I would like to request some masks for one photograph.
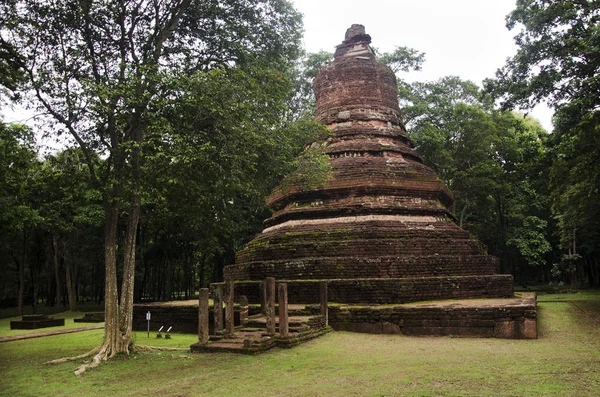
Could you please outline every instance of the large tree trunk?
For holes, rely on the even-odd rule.
[[[67,292],[69,304],[69,311],[76,311],[77,307],[75,288],[75,281],[76,277],[73,277],[73,274],[70,263],[65,256],[64,258],[64,262],[66,270],[66,276]]]
[[[127,223],[125,236],[124,249],[124,269],[122,283],[120,305],[120,313],[119,318],[121,329],[124,332],[123,337],[123,342],[129,345],[131,341],[132,333],[132,321],[134,292],[135,270],[135,252],[136,246],[137,228],[139,220],[141,200],[140,195],[134,195],[131,200],[130,211]]]
[[[61,296],[60,272],[60,268],[58,246],[58,242],[56,236],[52,237],[53,256],[55,276],[55,284],[56,288],[55,297],[55,307],[56,311],[59,311],[62,297]]]
[[[104,296],[105,300],[105,330],[103,346],[98,356],[105,354],[99,359],[105,359],[112,356],[117,353],[128,350],[126,345],[123,349],[119,319],[119,309],[116,266],[117,254],[117,229],[118,223],[119,201],[115,199],[110,204],[106,211],[105,224],[105,292]]]

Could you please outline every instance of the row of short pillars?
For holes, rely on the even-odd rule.
[[[214,334],[223,333],[223,303],[225,303],[225,333],[231,337],[234,333],[234,281],[228,281],[223,285],[213,285],[214,315]],[[275,279],[269,276],[261,285],[261,308],[266,317],[266,330],[268,335],[274,336],[276,327],[275,312]],[[200,344],[207,344],[209,340],[209,289],[201,288],[199,294],[199,320],[198,335]],[[289,335],[288,296],[287,283],[277,283],[277,290],[279,309],[279,336],[285,337]],[[320,314],[325,317],[326,325],[328,325],[327,282],[320,282]],[[244,296],[240,296],[240,323],[244,326],[248,317],[248,299]]]

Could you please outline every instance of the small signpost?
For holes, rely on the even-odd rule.
[[[148,323],[147,330],[147,334],[149,339],[149,334],[150,326],[151,314],[149,310],[146,314],[146,319]]]

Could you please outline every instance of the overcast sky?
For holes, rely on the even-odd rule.
[[[343,41],[346,29],[355,23],[364,25],[367,33],[371,35],[373,45],[383,52],[392,51],[395,46],[408,46],[426,53],[426,60],[422,71],[409,73],[402,77],[409,81],[427,81],[436,80],[444,76],[455,75],[480,85],[483,79],[494,76],[495,71],[505,63],[506,58],[517,52],[513,40],[516,31],[509,31],[505,26],[505,16],[514,8],[515,0],[309,0],[292,0],[295,6],[304,16],[304,46],[309,53],[323,50],[333,52],[335,46]],[[544,105],[533,111],[532,116],[538,119],[547,130],[551,130],[551,111]],[[32,114],[19,109],[13,112],[4,110],[4,121],[24,121]]]
[[[344,38],[346,29],[355,23],[364,25],[368,34],[372,36],[372,45],[383,52],[392,51],[395,46],[405,46],[414,48],[426,54],[426,60],[422,71],[409,73],[401,77],[411,81],[427,81],[436,80],[444,76],[455,75],[480,85],[484,79],[494,77],[495,71],[504,65],[506,59],[517,51],[513,39],[518,30],[509,31],[505,25],[505,16],[515,7],[515,0],[301,0],[292,0],[297,10],[304,14],[304,45],[307,52],[316,52],[322,50],[331,52]],[[552,112],[546,106],[541,106],[531,114],[550,132]]]

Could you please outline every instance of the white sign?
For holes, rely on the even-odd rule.
[[[146,320],[149,321],[151,320],[151,313],[148,311],[146,314]]]

